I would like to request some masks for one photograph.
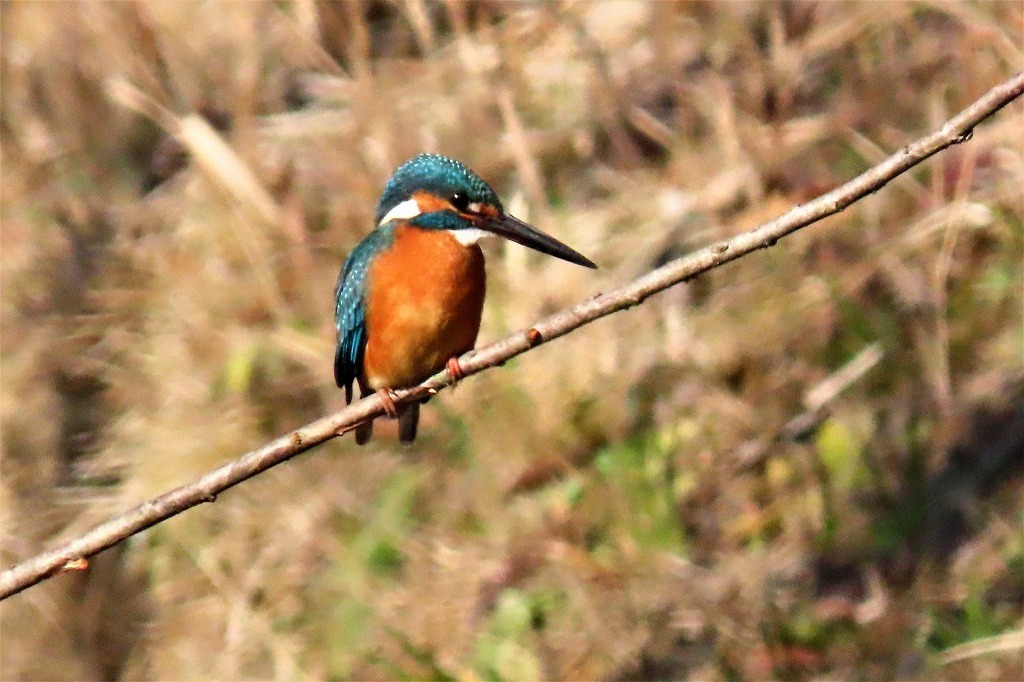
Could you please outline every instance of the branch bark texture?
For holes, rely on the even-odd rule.
[[[640,304],[652,295],[757,250],[769,247],[794,231],[839,212],[856,201],[882,188],[891,180],[940,151],[971,138],[974,127],[1024,93],[1024,71],[997,86],[932,133],[911,144],[849,182],[754,229],[713,244],[656,269],[615,290],[598,295],[538,321],[534,326],[460,357],[460,365],[467,376],[498,365],[537,346],[575,330],[602,317]],[[114,517],[83,534],[0,573],[0,601],[62,571],[80,566],[82,560],[185,510],[205,502],[213,502],[220,493],[284,461],[348,431],[364,420],[385,414],[380,399],[375,394],[336,413],[306,425],[204,475],[199,479],[144,502]],[[422,398],[452,384],[446,370],[417,387],[397,392],[398,402]]]

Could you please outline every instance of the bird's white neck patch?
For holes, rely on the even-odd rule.
[[[379,222],[378,227],[397,219],[410,219],[420,215],[421,211],[417,202],[414,198],[410,198],[394,206]]]
[[[467,246],[475,244],[490,234],[483,230],[475,228],[464,228],[455,230],[448,230],[448,233],[452,235],[460,244]]]
[[[394,220],[408,220],[419,216],[422,212],[417,202],[413,197],[394,206],[379,222],[378,227]],[[476,228],[464,228],[455,230],[447,230],[461,245],[468,246],[478,243],[481,239],[490,235],[486,231]]]

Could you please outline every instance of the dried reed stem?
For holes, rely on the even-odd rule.
[[[462,369],[468,376],[498,365],[545,342],[564,335],[592,321],[639,304],[652,295],[757,250],[771,246],[781,238],[805,226],[839,212],[941,150],[971,139],[974,127],[1024,93],[1024,71],[997,86],[932,133],[910,145],[844,185],[750,231],[716,243],[656,269],[618,289],[595,297],[543,319],[527,329],[459,358]],[[61,571],[76,569],[84,559],[116,544],[130,536],[204,502],[213,502],[218,494],[290,458],[354,428],[359,422],[385,414],[380,399],[374,395],[292,432],[242,456],[192,482],[147,501],[54,548],[0,573],[0,601]],[[415,388],[397,392],[399,402],[431,395],[451,383],[447,372],[442,372]]]

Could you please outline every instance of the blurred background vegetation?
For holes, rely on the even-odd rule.
[[[1024,487],[1022,107],[1018,102],[975,131],[974,140],[940,155],[835,218],[469,381],[428,404],[416,447],[401,449],[389,424],[367,448],[334,441],[94,558],[88,571],[60,576],[3,603],[2,676],[6,679],[349,679],[1024,678]],[[481,342],[493,341],[546,313],[610,288],[705,243],[742,231],[850,178],[940,123],[1024,64],[1024,27],[1020,2],[750,3],[278,1],[2,4],[2,534],[5,567],[344,404],[331,378],[334,282],[345,255],[369,229],[380,188],[396,164],[425,149],[460,158],[494,184],[509,208],[600,263],[596,274],[504,244],[487,245],[490,279]],[[220,148],[190,114],[202,116],[234,152]]]

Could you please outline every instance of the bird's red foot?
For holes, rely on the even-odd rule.
[[[393,393],[388,389],[380,389],[375,392],[380,398],[386,414],[391,418],[396,418],[398,415],[398,410],[395,402]]]
[[[457,358],[453,357],[446,362],[446,368],[451,376],[453,385],[458,382],[466,376]]]

